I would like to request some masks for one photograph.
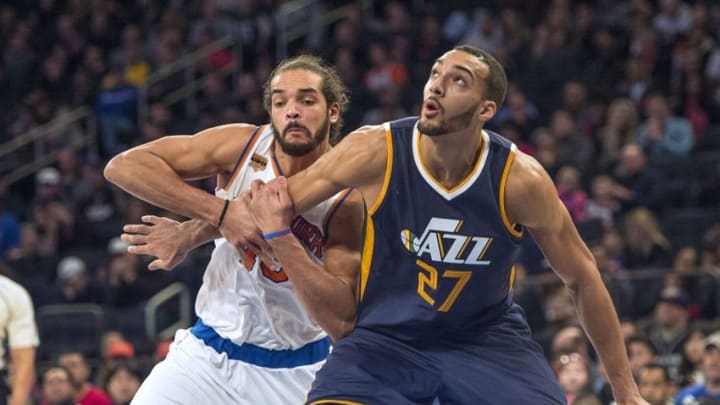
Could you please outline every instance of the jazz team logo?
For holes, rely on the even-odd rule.
[[[421,258],[425,256],[434,262],[470,265],[480,265],[485,266],[490,264],[490,260],[482,260],[492,242],[492,238],[466,235],[459,233],[464,221],[453,219],[432,217],[422,233],[418,238],[409,228],[401,231],[401,240],[405,249]]]

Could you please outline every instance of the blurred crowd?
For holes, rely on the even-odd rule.
[[[45,150],[58,151],[56,162],[11,185],[0,181],[0,270],[27,287],[38,309],[51,304],[93,303],[106,310],[103,344],[77,352],[45,340],[41,344],[38,403],[56,404],[88,393],[90,385],[110,395],[112,403],[126,404],[151,364],[161,357],[168,344],[143,335],[143,306],[147,300],[171,282],[181,282],[194,294],[198,289],[209,251],[202,247],[173,272],[148,272],[147,259],[129,254],[118,236],[123,223],[137,223],[142,214],[160,212],[105,183],[101,172],[108,158],[130,147],[170,134],[190,134],[207,127],[230,122],[264,123],[268,119],[262,103],[262,85],[280,56],[312,51],[334,64],[351,91],[351,106],[345,118],[346,130],[419,112],[422,88],[434,59],[456,44],[467,43],[492,51],[505,66],[510,82],[506,103],[488,126],[539,160],[556,182],[558,192],[596,259],[623,322],[631,363],[644,394],[660,405],[679,395],[679,404],[695,404],[705,395],[720,400],[720,334],[718,275],[720,271],[720,12],[717,1],[645,0],[496,0],[477,7],[466,1],[319,1],[279,19],[278,11],[285,2],[276,0],[53,0],[7,1],[0,4],[0,144],[12,143],[28,131],[82,106],[91,108],[98,134],[91,147],[79,147],[78,139],[91,128],[82,124],[44,134],[41,141]],[[540,253],[528,237],[519,258],[515,299],[525,307],[530,322],[572,404],[610,403],[604,372],[579,326],[566,292],[550,272]],[[191,69],[157,75],[182,56],[222,38],[231,38],[235,45],[212,51]],[[28,147],[1,158],[0,175],[30,159],[34,149]],[[168,95],[197,80],[191,103],[168,101]],[[331,24],[312,23],[341,6],[342,18]],[[303,32],[286,45],[278,41],[279,28]],[[210,179],[196,184],[210,191],[215,187]],[[678,391],[696,385],[692,394]]]

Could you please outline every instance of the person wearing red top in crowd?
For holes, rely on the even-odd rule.
[[[71,373],[76,386],[76,392],[75,399],[79,405],[112,405],[109,395],[96,386],[90,383],[91,369],[86,359],[82,353],[70,351],[62,353],[58,356],[58,364],[68,369]]]

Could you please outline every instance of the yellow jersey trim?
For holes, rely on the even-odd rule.
[[[421,175],[429,185],[447,200],[450,200],[463,193],[478,179],[484,167],[489,155],[489,149],[490,141],[489,136],[483,129],[480,134],[481,139],[480,150],[471,170],[458,184],[450,188],[446,187],[433,176],[424,161],[423,161],[420,144],[422,136],[421,132],[416,128],[414,133],[413,148],[414,160]]]
[[[516,275],[516,267],[513,265],[511,268],[510,274],[509,277],[509,290],[512,290],[514,286]]]
[[[331,404],[336,405],[367,405],[364,403],[349,400],[333,399],[323,399],[321,400],[315,401],[306,405],[310,405]]]
[[[505,196],[507,181],[511,167],[515,157],[516,152],[514,146],[508,154],[507,160],[501,178],[499,190],[499,208],[502,221],[507,231],[513,236],[517,238],[522,238],[523,234],[522,230],[518,230],[510,221],[507,215],[505,204]]]
[[[380,192],[377,198],[369,210],[367,215],[371,216],[378,210],[383,201],[388,190],[392,172],[393,162],[393,154],[392,133],[388,124],[385,129],[386,133],[387,155],[385,174],[382,187]]]
[[[372,263],[372,259],[374,251],[374,224],[370,215],[366,215],[365,228],[365,232],[361,260],[360,282],[359,301],[363,299],[370,273]]]

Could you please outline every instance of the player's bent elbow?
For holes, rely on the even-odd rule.
[[[127,151],[113,157],[104,168],[103,174],[106,180],[116,185],[122,182],[125,177],[130,173],[130,169],[132,166],[132,159],[127,155],[131,152]]]

